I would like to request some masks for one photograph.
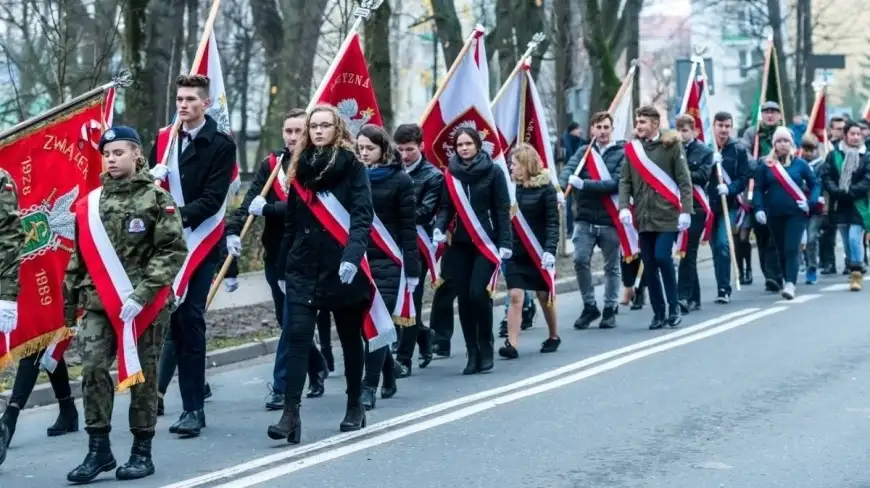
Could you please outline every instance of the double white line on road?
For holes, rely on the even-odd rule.
[[[498,406],[568,385],[652,355],[711,337],[785,310],[786,306],[774,306],[765,309],[753,308],[742,309],[683,329],[601,354],[510,384],[452,400],[371,425],[362,430],[338,435],[302,446],[259,458],[220,470],[162,487],[167,488],[192,488],[205,485],[214,486],[216,481],[233,478],[282,461],[312,453],[311,455],[222,484],[218,488],[243,488],[253,486],[316,465],[462,419]]]

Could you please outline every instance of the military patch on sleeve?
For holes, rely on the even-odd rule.
[[[130,222],[128,228],[128,233],[134,234],[146,231],[144,222],[139,218],[133,218]]]
[[[166,206],[165,208],[165,212],[170,215],[175,213],[175,209],[176,210],[174,206]]]

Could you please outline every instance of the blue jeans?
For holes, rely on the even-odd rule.
[[[566,199],[564,207],[565,211],[565,225],[566,235],[570,236],[573,235],[574,222],[573,207],[573,194],[569,194]]]
[[[647,286],[650,303],[657,318],[665,318],[667,311],[671,314],[679,314],[676,275],[672,254],[678,232],[640,232],[639,237],[639,246],[644,267],[643,276]],[[666,299],[668,308],[664,308]]]
[[[531,306],[532,298],[532,294],[526,290],[524,293],[523,310],[527,309]],[[510,301],[508,297],[506,297],[504,305],[505,318],[508,312]],[[503,261],[502,263],[501,270],[502,274],[504,274],[507,263]]]
[[[847,261],[846,265],[853,270],[859,270],[863,267],[864,257],[864,247],[863,242],[864,234],[864,230],[861,225],[851,224],[839,224],[838,229],[845,248],[846,257]]]
[[[727,233],[726,222],[722,214],[714,214],[714,222],[710,242],[712,249],[714,272],[718,291],[723,291],[730,296],[732,292],[731,280],[732,278],[732,272],[731,253]],[[732,230],[735,230],[737,209],[729,209],[730,220]]]

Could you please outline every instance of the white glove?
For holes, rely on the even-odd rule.
[[[808,203],[806,200],[802,200],[798,202],[797,203],[798,206],[802,211],[807,212],[809,211]]]
[[[723,159],[721,153],[719,152],[714,152],[713,156],[713,160],[714,164],[719,164],[721,163]]]
[[[548,269],[552,269],[555,265],[556,260],[554,255],[548,252],[544,252],[542,255],[542,268],[546,270]]]
[[[168,165],[164,164],[158,164],[149,170],[149,172],[154,180],[165,180],[169,172]]]
[[[432,237],[433,243],[437,245],[446,242],[447,238],[440,230],[436,228],[433,232],[433,236]]]
[[[341,262],[340,267],[338,272],[341,283],[346,284],[351,283],[357,271],[357,266],[347,262]]]
[[[259,216],[263,216],[263,208],[267,203],[264,197],[257,195],[251,202],[249,206],[249,214]]]
[[[419,278],[409,278],[411,277],[407,278],[407,286],[411,294],[412,293],[413,294],[419,284]]]
[[[12,301],[0,300],[0,333],[8,334],[12,332],[16,329],[18,316],[17,311],[17,303]]]
[[[139,304],[134,298],[129,298],[123,303],[120,315],[121,320],[126,324],[131,322],[143,311],[143,306]]]
[[[503,248],[499,248],[499,257],[503,260],[507,260],[508,258],[509,260],[512,255],[512,251],[511,249]]]
[[[825,200],[824,196],[821,196],[818,198],[818,202],[820,205],[824,205],[826,201]]]
[[[278,280],[277,284],[282,293],[285,293],[286,295],[286,281],[284,280]]]
[[[226,278],[224,281],[224,285],[227,292],[231,293],[237,290],[239,285],[238,280],[237,278]]]
[[[721,183],[717,186],[717,190],[719,194],[719,195],[723,195],[727,196],[729,193],[728,185],[724,184],[725,183]]]
[[[226,240],[226,247],[229,254],[235,257],[240,257],[242,249],[242,245],[240,237],[235,235],[227,235]]]
[[[566,202],[566,200],[565,196],[563,192],[557,190],[557,200],[559,207],[563,206]]]
[[[632,223],[632,218],[631,211],[628,209],[622,209],[619,213],[619,219],[623,224],[627,225],[631,225]]]
[[[680,213],[678,219],[678,230],[681,232],[686,230],[690,227],[691,223],[691,216],[687,213]]]
[[[767,223],[766,213],[762,210],[761,211],[757,211],[755,214],[755,218],[758,223],[764,225],[768,224]]]
[[[571,175],[569,178],[569,184],[578,190],[582,190],[584,186],[584,180],[575,175]]]

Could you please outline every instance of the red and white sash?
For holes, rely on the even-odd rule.
[[[624,259],[629,260],[639,254],[638,234],[632,223],[626,224],[621,221],[619,217],[619,197],[617,193],[602,197],[602,202],[616,229],[620,244],[622,253]],[[588,152],[586,167],[589,173],[591,179],[599,181],[608,181],[612,180],[612,175],[610,174],[602,157],[596,150],[593,149]]]
[[[693,197],[700,205],[705,213],[705,217],[704,228],[701,237],[701,242],[705,243],[709,242],[712,231],[713,223],[713,215],[707,195],[703,188],[699,185],[693,185]],[[680,257],[684,257],[688,248],[688,229],[679,233],[674,247],[675,251]]]
[[[675,207],[678,211],[682,211],[680,188],[674,180],[653,161],[646,154],[641,141],[637,140],[633,140],[625,145],[625,154],[628,160],[635,169],[640,174],[641,178],[661,196]]]
[[[287,193],[284,187],[286,179],[286,173],[283,168],[282,162],[283,154],[279,157],[272,153],[270,153],[268,161],[269,161],[270,172],[274,172],[276,165],[280,166],[276,178],[273,180],[272,189],[280,201],[287,201]]]
[[[745,219],[750,213],[751,209],[744,199],[742,194],[737,194],[736,199],[739,206],[736,214],[735,225],[738,229],[744,224]],[[727,172],[721,164],[717,165],[721,170],[724,184],[731,186],[732,180]]]
[[[374,215],[372,227],[370,234],[374,243],[400,267],[400,278],[396,302],[392,315],[393,322],[401,326],[408,327],[416,323],[416,313],[414,307],[412,295],[407,283],[407,269],[405,265],[402,251],[377,215]]]
[[[524,217],[519,210],[512,219],[513,225],[517,232],[517,234],[527,251],[533,262],[541,273],[548,288],[549,302],[552,304],[555,298],[555,266],[548,269],[543,269],[543,248]]]
[[[54,372],[59,362],[63,357],[65,352],[68,348],[72,340],[72,335],[61,341],[50,344],[46,349],[40,361],[40,367],[50,373]]]
[[[229,192],[218,212],[207,219],[194,229],[184,227],[184,238],[188,248],[188,252],[182,267],[173,284],[173,290],[177,297],[183,301],[189,280],[192,275],[222,237],[224,230],[224,220]],[[168,181],[160,181],[161,187],[168,189],[176,204],[179,208],[184,206],[185,202],[182,190],[178,165],[180,142],[176,136],[176,141],[169,141],[171,126],[159,130],[156,142],[158,162],[163,160],[163,155],[167,150],[171,151],[166,163],[169,167]]]
[[[301,199],[320,223],[341,245],[346,246],[349,237],[350,217],[347,211],[333,194],[329,192],[314,193],[300,185],[297,181],[293,180],[292,185]],[[367,257],[364,255],[359,266],[366,276],[369,282],[372,296],[371,304],[363,321],[363,334],[368,343],[370,351],[374,351],[391,344],[397,340],[397,333],[390,313],[373,279]]]
[[[769,166],[771,172],[784,190],[798,203],[803,202],[807,202],[806,197],[800,187],[792,179],[781,164],[777,161],[773,165]]]
[[[131,322],[122,322],[120,316],[122,305],[134,291],[134,286],[130,280],[114,248],[101,219],[99,206],[102,187],[98,187],[76,203],[76,220],[79,231],[78,246],[89,274],[92,279],[105,311],[107,317],[114,328],[118,343],[118,391],[123,391],[134,385],[145,381],[138,356],[137,341],[140,336],[155,319],[166,304],[170,289],[169,285],[159,291],[152,302],[145,305],[140,314]]]
[[[501,259],[497,248],[489,237],[475,213],[468,198],[463,189],[461,182],[452,175],[449,170],[445,170],[445,184],[457,215],[461,220],[473,243],[486,259],[496,265],[495,270],[488,284],[488,290],[491,295],[496,289],[501,263]]]
[[[440,258],[439,247],[433,243],[421,224],[416,226],[417,238],[417,244],[421,255],[425,260],[430,273],[431,280],[433,285],[437,284],[439,279],[438,272],[436,268],[436,264]]]

